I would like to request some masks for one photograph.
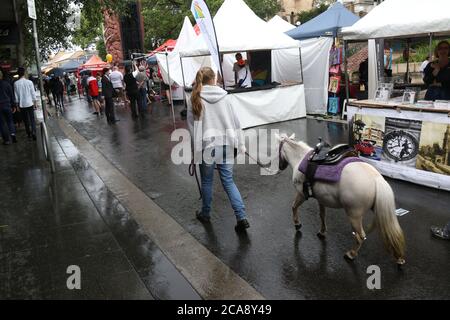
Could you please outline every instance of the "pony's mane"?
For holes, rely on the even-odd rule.
[[[284,141],[285,141],[289,144],[294,146],[298,146],[303,149],[312,149],[308,144],[302,141],[297,141],[292,139],[288,136],[285,134],[281,134],[280,137],[282,137]]]

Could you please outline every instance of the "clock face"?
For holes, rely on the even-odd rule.
[[[418,151],[418,142],[415,136],[408,132],[401,130],[397,130],[386,134],[383,140],[383,149],[386,155],[390,158],[396,161],[407,161],[413,159],[417,155]]]

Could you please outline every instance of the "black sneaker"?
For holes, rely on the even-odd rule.
[[[11,135],[11,138],[13,143],[17,143],[17,139],[15,135]]]
[[[250,227],[250,226],[248,221],[246,220],[248,219],[243,219],[238,221],[235,227],[235,231],[239,232],[240,231],[246,231],[244,230]]]
[[[196,211],[196,217],[200,222],[205,223],[209,223],[210,221],[210,217],[209,217],[202,215],[200,211]]]
[[[4,141],[3,144],[4,145],[11,145],[11,141],[7,140],[8,141]]]
[[[33,141],[36,141],[37,139],[35,134],[33,134],[32,137]]]

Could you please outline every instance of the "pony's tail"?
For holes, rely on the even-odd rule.
[[[376,223],[379,228],[382,238],[386,247],[395,257],[400,264],[404,263],[405,251],[405,240],[403,232],[398,222],[397,216],[395,214],[395,203],[394,194],[389,184],[380,176],[375,179],[376,192],[374,208]]]

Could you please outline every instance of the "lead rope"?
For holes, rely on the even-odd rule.
[[[193,158],[192,161],[190,165],[189,166],[189,172],[190,176],[195,176],[196,181],[198,188],[199,193],[200,195],[199,200],[203,199],[202,198],[202,193],[200,184],[197,173],[196,164],[195,165]]]

